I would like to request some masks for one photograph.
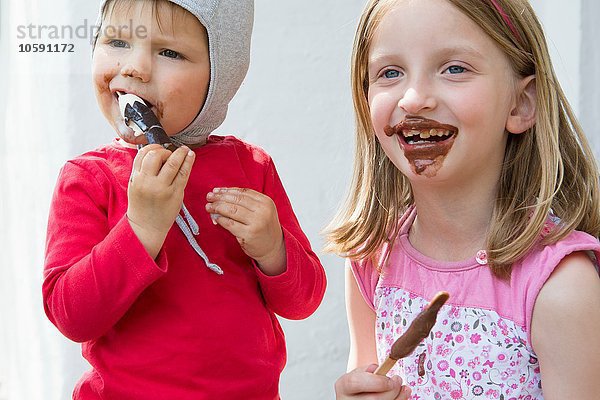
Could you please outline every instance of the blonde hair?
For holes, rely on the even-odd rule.
[[[506,55],[514,70],[516,76],[525,77],[535,74],[537,97],[535,125],[522,135],[509,135],[494,210],[486,244],[489,265],[497,276],[508,278],[513,263],[525,255],[541,238],[540,234],[551,210],[561,221],[543,240],[543,244],[554,243],[576,229],[598,237],[600,230],[600,211],[598,167],[591,149],[554,73],[542,28],[527,0],[496,0],[514,26],[515,34],[489,0],[447,0],[459,9],[486,32]],[[370,0],[362,15],[356,32],[352,58],[351,81],[356,121],[356,136],[354,170],[351,188],[344,205],[325,230],[328,242],[325,249],[354,259],[370,259],[375,262],[377,253],[384,243],[392,241],[398,233],[400,216],[414,202],[409,181],[388,159],[376,138],[371,122],[368,101],[368,57],[374,33],[385,14],[398,0]]]

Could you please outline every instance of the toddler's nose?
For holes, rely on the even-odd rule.
[[[120,73],[122,76],[127,77],[137,78],[144,82],[149,82],[151,75],[151,63],[150,56],[139,55],[137,56],[133,56],[128,58],[121,68]]]
[[[418,90],[413,87],[407,89],[403,96],[400,99],[398,103],[398,107],[402,108],[407,114],[418,114],[424,110],[429,110],[435,108],[437,103],[433,95],[429,94],[424,88]]]

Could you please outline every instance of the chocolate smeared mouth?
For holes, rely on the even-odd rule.
[[[144,102],[146,106],[147,106],[150,108],[156,108],[153,103],[152,103],[146,99],[134,93],[124,92],[126,91],[120,91],[118,90],[114,92],[114,97],[118,100],[120,96],[128,94],[132,94],[136,96]]]
[[[393,127],[387,125],[384,129],[385,134],[388,136],[398,135],[405,143],[411,145],[428,144],[432,144],[445,141],[455,136],[459,129],[449,124],[443,124],[433,120],[420,117],[409,116]]]
[[[436,175],[438,170],[441,168],[446,157],[452,147],[459,129],[451,125],[441,123],[430,119],[409,115],[402,121],[393,127],[387,125],[384,129],[385,134],[388,136],[398,135],[398,140],[405,157],[417,175],[423,175],[431,178]]]

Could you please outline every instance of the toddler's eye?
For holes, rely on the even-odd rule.
[[[128,45],[125,41],[117,39],[112,39],[114,40],[110,40],[109,45],[113,47],[124,48],[128,46]]]
[[[178,52],[168,49],[164,50],[159,54],[166,56],[165,57],[176,59],[181,58],[180,54]]]
[[[455,65],[454,65],[447,68],[446,71],[451,74],[458,74],[463,73],[467,71],[467,69],[461,66]]]
[[[384,71],[382,75],[383,76],[388,79],[392,79],[397,78],[400,76],[400,72],[396,70],[389,69],[389,70]]]

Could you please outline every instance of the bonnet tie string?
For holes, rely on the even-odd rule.
[[[197,242],[194,236],[199,234],[199,228],[197,223],[187,209],[184,204],[182,204],[183,218],[180,213],[177,217],[175,221],[187,239],[189,243],[196,252],[204,261],[209,269],[222,276],[223,271],[217,264],[210,262],[206,254]]]

